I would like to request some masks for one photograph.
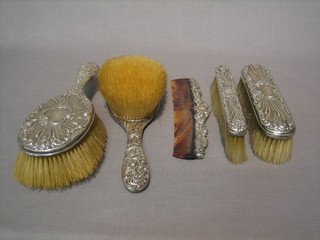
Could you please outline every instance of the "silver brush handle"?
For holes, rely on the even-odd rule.
[[[147,121],[126,121],[127,139],[128,137],[127,143],[127,147],[124,159],[122,166],[122,178],[125,188],[131,192],[140,192],[144,190],[149,185],[150,179],[150,173],[148,164],[146,160],[142,144],[142,139],[143,131],[149,120]]]
[[[68,91],[68,92],[76,94],[82,94],[84,87],[95,77],[97,77],[99,69],[99,65],[93,62],[89,62],[87,63],[82,65],[79,70],[77,79],[73,86]]]

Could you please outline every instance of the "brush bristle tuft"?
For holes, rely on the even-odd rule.
[[[100,69],[99,76],[99,90],[106,100],[108,105],[117,116],[127,119],[136,119],[149,118],[157,108],[165,93],[167,78],[166,72],[163,66],[157,61],[143,56],[132,55],[130,56],[123,56],[106,61]]]
[[[275,164],[279,164],[287,162],[291,158],[292,152],[293,142],[293,138],[287,139],[277,139],[269,137],[262,131],[256,119],[255,120],[254,112],[244,86],[242,80],[240,80],[237,90],[244,110],[246,114],[245,115],[247,119],[249,128],[250,141],[253,152],[257,157],[267,162]]]
[[[106,130],[103,123],[97,115],[88,133],[80,143],[70,150],[54,156],[44,157],[35,157],[27,155],[21,151],[20,151],[14,166],[14,174],[17,181],[31,188],[52,189],[60,189],[71,185],[79,181],[87,178],[94,173],[100,163],[104,154],[104,149],[106,142]]]
[[[245,147],[244,136],[233,136],[228,132],[223,113],[222,106],[218,89],[217,81],[215,78],[211,86],[211,95],[212,105],[215,117],[216,117],[219,125],[225,152],[226,155],[230,162],[234,164],[240,164],[246,161],[247,160],[247,156]]]

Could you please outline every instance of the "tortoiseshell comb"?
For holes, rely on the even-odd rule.
[[[185,78],[172,80],[171,81],[174,111],[174,143],[173,156],[177,158],[186,159],[202,159],[205,154],[205,150],[208,144],[207,135],[208,131],[205,123],[211,111],[209,107],[201,98],[202,94],[199,86],[195,79],[189,78]]]

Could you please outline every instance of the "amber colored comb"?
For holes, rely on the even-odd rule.
[[[186,159],[202,159],[205,154],[205,150],[208,144],[207,135],[208,131],[205,123],[211,111],[208,105],[200,99],[202,94],[199,86],[195,79],[184,78],[182,79],[171,80],[174,112],[174,143],[173,156],[177,158]]]

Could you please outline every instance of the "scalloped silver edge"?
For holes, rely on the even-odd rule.
[[[208,135],[208,130],[205,124],[211,112],[211,109],[208,104],[207,104],[201,99],[202,95],[202,93],[200,89],[200,87],[197,82],[194,78],[190,78],[189,80],[191,87],[191,91],[193,96],[194,108],[195,112],[194,116],[195,122],[195,153],[197,157],[197,159],[203,159],[205,155],[205,149],[207,148],[208,144],[207,133]]]

